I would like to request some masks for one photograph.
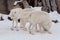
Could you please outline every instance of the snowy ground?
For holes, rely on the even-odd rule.
[[[51,18],[52,19],[57,19],[59,22],[59,23],[54,24],[56,23],[52,23],[51,29],[49,30],[53,33],[52,34],[44,33],[46,34],[37,33],[34,35],[29,34],[28,32],[21,29],[18,31],[12,31],[10,30],[12,23],[12,21],[10,21],[7,19],[8,15],[3,15],[3,17],[5,20],[4,21],[0,21],[0,40],[60,40],[60,17],[59,13],[58,15],[56,11],[54,12],[50,12]],[[39,9],[38,7],[37,9]]]

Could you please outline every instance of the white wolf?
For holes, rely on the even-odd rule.
[[[24,9],[22,10],[21,10],[19,18],[20,16],[21,20],[21,24],[23,28],[27,20],[28,21],[31,23],[30,27],[28,28],[29,30],[29,33],[33,33],[32,32],[30,29],[31,29],[31,25],[32,25],[32,30],[34,26],[35,27],[37,28],[36,25],[39,24],[41,30],[41,27],[46,31],[50,33],[49,30],[51,26],[51,21],[50,16],[47,12],[41,11],[36,11],[28,9]],[[24,21],[22,21],[23,18]],[[25,10],[30,10],[28,11]]]
[[[14,14],[11,16],[13,19],[14,20],[16,21],[16,25],[17,25],[17,19],[20,18],[21,27],[25,28],[25,24],[28,20],[30,23],[30,25],[28,29],[29,29],[29,33],[32,33],[33,26],[34,27],[38,28],[36,27],[38,23],[39,25],[41,30],[41,26],[45,31],[49,32],[49,30],[51,26],[51,21],[50,16],[47,12],[41,11],[34,11],[33,9],[27,8],[23,9],[19,8],[18,8],[11,10],[11,13],[9,14]],[[31,27],[32,24],[32,29]],[[14,17],[12,16],[14,15]],[[16,13],[16,14],[15,15],[15,13]]]

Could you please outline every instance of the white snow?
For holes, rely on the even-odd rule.
[[[22,30],[20,27],[19,31],[13,30],[15,31],[10,30],[12,23],[12,21],[10,21],[7,19],[8,15],[3,15],[5,14],[2,15],[5,20],[4,21],[0,21],[0,40],[60,40],[60,20],[60,16],[55,10],[54,12],[50,12],[51,18],[51,19],[55,20],[56,18],[59,22],[59,23],[56,23],[56,24],[52,22],[52,25],[50,31],[53,33],[51,34],[45,33],[43,34],[39,33],[35,33],[35,35],[32,35],[28,33],[29,32]],[[36,10],[39,10],[41,8],[36,8]],[[27,25],[28,25],[28,24],[27,23]]]
[[[15,5],[19,2],[20,2],[24,1],[22,0],[18,1],[15,1],[14,4]]]

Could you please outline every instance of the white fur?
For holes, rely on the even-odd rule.
[[[38,23],[40,27],[40,31],[42,31],[41,28],[42,26],[42,28],[47,30],[48,33],[51,26],[51,22],[49,14],[43,11],[34,11],[36,12],[32,12],[30,19],[31,20],[29,20],[32,26],[32,30],[34,26],[35,28]],[[29,26],[29,31],[32,32],[34,30],[31,31]]]
[[[47,12],[41,11],[34,11],[33,9],[27,8],[25,9],[17,8],[10,11],[12,12],[10,14],[14,15],[14,17],[12,16],[10,17],[14,18],[12,19],[17,21],[18,18],[20,18],[21,26],[24,27],[26,22],[28,21],[32,24],[29,26],[28,30],[29,28],[29,33],[32,33],[31,29],[31,25],[32,25],[32,30],[34,26],[35,27],[38,28],[36,26],[38,23],[41,29],[42,26],[42,28],[47,30],[49,33],[50,26],[51,28],[51,23],[50,16]],[[15,13],[16,13],[16,14],[15,15]]]
[[[20,12],[20,8],[14,8],[16,9],[12,9],[10,12],[10,15],[9,16],[13,19],[12,28],[13,30],[14,26],[14,22],[15,20],[16,24],[15,28],[17,28],[19,16]]]
[[[15,8],[11,10],[10,13],[9,17],[11,17],[13,19],[12,28],[14,28],[14,20],[16,23],[15,29],[16,27],[17,29],[18,19],[21,18],[19,19],[26,18],[31,14],[26,15],[27,12],[25,11],[29,11],[28,12],[33,10],[29,8],[23,9],[19,8]]]
[[[40,26],[41,28],[42,26],[42,28],[47,30],[48,33],[51,26],[51,23],[50,16],[47,12],[41,11],[33,11],[35,10],[26,11],[22,10],[22,15],[20,12],[20,19],[21,17],[24,21],[22,22],[26,23],[24,22],[29,21],[31,24],[29,28],[29,32],[31,33],[31,30],[30,29],[32,24],[32,30],[34,26],[35,27],[38,23]],[[30,9],[25,9],[28,10]],[[22,23],[22,25],[23,25],[23,24]],[[24,25],[25,25],[25,24],[24,23]]]
[[[28,28],[30,33],[34,30],[31,31],[30,28],[31,30],[31,26],[32,24],[32,30],[34,26],[35,27],[36,27],[38,23],[40,27],[40,29],[41,29],[41,26],[44,30],[45,28],[49,33],[49,30],[51,26],[51,21],[50,17],[48,13],[43,11],[32,11],[28,12],[25,13],[25,12],[22,14],[23,17],[22,17],[25,22],[23,23],[27,22],[25,21],[29,21],[31,23],[30,27]],[[24,13],[26,14],[25,16]],[[24,25],[25,25],[26,24],[24,24]],[[40,30],[41,31],[43,30]],[[21,15],[20,15],[20,16],[21,16]]]

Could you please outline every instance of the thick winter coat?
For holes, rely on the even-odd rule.
[[[21,26],[22,27],[24,28],[27,21],[31,22],[30,23],[30,25],[28,29],[29,29],[29,33],[32,33],[34,27],[38,28],[37,27],[37,24],[39,24],[40,29],[43,28],[43,30],[49,32],[49,30],[51,26],[51,21],[50,16],[47,12],[41,11],[36,11],[32,9],[28,8],[24,9],[18,8],[11,10],[11,13],[9,13],[13,15],[11,16],[13,19],[14,20],[17,22],[17,19],[20,18],[21,22],[20,20]],[[31,27],[32,25],[32,29]],[[32,30],[32,31],[31,32],[31,30]]]

